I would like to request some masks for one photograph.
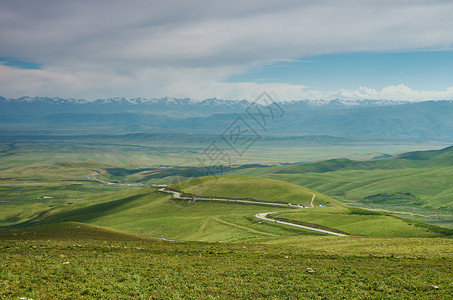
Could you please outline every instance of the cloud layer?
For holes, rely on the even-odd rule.
[[[315,91],[303,85],[244,83],[225,82],[227,77],[244,72],[256,65],[320,54],[362,51],[404,51],[414,49],[449,49],[453,43],[452,27],[453,3],[449,1],[352,1],[322,1],[127,1],[43,1],[1,1],[0,9],[0,57],[13,57],[42,64],[42,69],[29,70],[0,65],[0,93],[6,96],[39,95],[80,97],[91,99],[117,96],[172,97],[249,99],[258,95],[264,90],[281,99],[352,98],[421,100],[453,97],[451,88],[441,91],[417,91],[397,84],[378,91],[365,87],[354,91]]]

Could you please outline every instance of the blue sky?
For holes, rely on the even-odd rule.
[[[441,0],[259,0],[207,0],[193,1],[179,0],[159,1],[137,0],[62,1],[58,0],[2,0],[0,6],[0,97],[39,96],[83,98],[90,100],[113,97],[187,97],[198,100],[215,97],[221,99],[255,100],[264,90],[276,100],[321,99],[384,99],[418,101],[435,99],[453,99],[453,33],[453,1]]]
[[[11,67],[15,68],[24,69],[29,69],[27,70],[34,69],[42,69],[42,65],[32,62],[20,59],[9,57],[0,57],[0,64]]]
[[[333,54],[298,58],[291,61],[265,64],[252,68],[245,73],[232,76],[226,80],[233,82],[287,83],[298,85],[306,85],[311,88],[331,90],[346,89],[356,89],[360,87],[366,87],[381,89],[387,86],[402,84],[413,88],[427,90],[443,90],[453,85],[453,51],[412,51],[410,52],[395,52],[391,53],[385,52],[380,53],[368,52]]]

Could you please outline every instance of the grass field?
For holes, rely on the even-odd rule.
[[[411,166],[384,169],[392,164],[369,167],[375,162],[359,164],[362,169],[345,169],[344,165],[330,162],[322,165],[341,169],[319,172],[300,172],[301,165],[250,168],[234,171],[255,176],[229,175],[193,178],[198,168],[164,168],[134,165],[126,156],[137,158],[137,153],[118,155],[114,152],[90,156],[83,152],[73,153],[68,146],[66,155],[57,147],[37,156],[32,148],[26,153],[14,148],[18,155],[5,155],[0,160],[0,299],[96,298],[127,299],[170,298],[287,298],[342,299],[347,298],[448,299],[453,297],[452,277],[453,243],[450,230],[377,212],[350,207],[349,204],[383,210],[391,208],[426,217],[427,210],[448,217],[451,167],[426,163],[434,157],[439,162],[449,156],[438,157],[438,152],[414,157],[425,159],[423,168],[410,160]],[[200,201],[193,203],[172,198],[149,184],[159,180],[179,190],[197,195],[299,204],[309,206],[315,193],[314,208],[300,209],[247,204]],[[336,237],[259,220],[254,214],[271,211],[273,217],[337,229],[349,233],[348,237]],[[111,182],[140,183],[144,186],[119,185]],[[152,237],[170,238],[181,242],[166,242]],[[313,268],[316,273],[305,273],[306,268]],[[438,290],[432,289],[430,285],[440,286]],[[264,153],[255,151],[255,158]],[[72,159],[55,162],[63,157]],[[391,201],[397,197],[398,205]],[[97,146],[89,151],[99,151]]]
[[[25,166],[20,166],[4,170],[0,170],[0,201],[1,208],[0,213],[0,227],[9,226],[31,221],[36,218],[50,211],[63,208],[67,206],[74,207],[86,205],[107,199],[115,199],[115,197],[121,197],[125,191],[128,196],[131,192],[136,194],[141,188],[128,187],[116,185],[104,185],[87,179],[86,176],[96,173],[103,172],[102,165],[91,161],[80,163],[61,162],[49,165]]]
[[[144,168],[160,166],[200,166],[200,160],[206,159],[205,152],[212,142],[221,140],[219,131],[219,135],[185,134],[151,134],[141,133],[121,135],[50,135],[0,136],[0,169],[37,164],[43,164],[47,165],[63,161],[69,161],[74,163],[92,160],[105,165],[127,168]],[[252,164],[250,163],[270,164],[310,162],[342,157],[354,159],[370,159],[383,153],[392,155],[409,151],[420,150],[437,149],[447,145],[443,143],[418,143],[408,140],[382,139],[358,138],[352,142],[350,138],[337,138],[335,144],[323,141],[323,136],[311,140],[303,137],[296,137],[276,138],[265,136],[253,144],[241,157],[224,144],[219,146],[230,155],[232,165]]]
[[[199,196],[210,197],[208,196],[216,197],[249,198],[262,201],[289,203],[310,206],[313,195],[316,195],[315,201],[315,205],[328,202],[332,205],[342,206],[341,203],[327,196],[299,185],[293,184],[278,180],[274,180],[255,177],[235,176],[211,176],[194,178],[181,184],[175,184],[171,186],[176,189],[195,194]]]
[[[264,237],[275,237],[302,234],[314,234],[308,231],[302,232],[292,229],[283,229],[276,225],[263,223],[253,217],[257,213],[265,211],[269,207],[258,205],[242,205],[212,202],[198,202],[194,204],[189,204],[185,201],[177,200],[170,200],[171,196],[167,194],[159,193],[156,189],[142,188],[139,193],[132,191],[128,193],[122,192],[113,193],[102,199],[102,195],[89,204],[83,202],[78,204],[68,205],[50,210],[33,221],[39,223],[53,223],[67,221],[75,221],[89,223],[139,234],[185,240],[218,241],[238,241],[251,240]]]
[[[352,235],[359,235],[373,237],[424,237],[449,236],[453,235],[453,230],[445,229],[419,222],[395,217],[390,215],[382,214],[354,208],[342,209],[324,209],[316,208],[312,211],[304,210],[293,212],[279,213],[272,216],[277,219],[281,218],[315,224],[337,229]]]
[[[392,239],[316,237],[288,237],[283,240],[277,239],[264,244],[192,243],[175,243],[158,241],[79,223],[66,223],[9,231],[0,231],[0,251],[2,258],[0,262],[0,298],[10,299],[25,297],[35,299],[58,298],[109,298],[113,299],[180,298],[310,298],[317,299],[372,298],[405,298],[445,299],[453,297],[453,290],[451,286],[452,239]],[[304,272],[308,268],[313,268],[314,273]],[[431,285],[439,286],[438,290],[430,289]]]
[[[43,223],[55,223],[72,221],[89,223],[135,233],[181,240],[204,241],[249,241],[259,239],[303,235],[320,235],[316,233],[260,221],[253,216],[258,213],[277,210],[276,208],[262,205],[238,204],[200,201],[191,204],[180,200],[170,200],[171,196],[157,192],[157,188],[108,185],[86,179],[84,175],[93,173],[101,175],[105,172],[98,163],[91,162],[82,163],[59,163],[44,167],[17,168],[20,172],[2,173],[7,183],[2,189],[2,209],[0,220],[2,226],[26,226]],[[386,215],[374,216],[359,216],[345,213],[348,209],[340,202],[323,194],[299,185],[277,180],[243,176],[213,176],[192,179],[172,187],[199,196],[242,198],[264,201],[298,204],[309,207],[314,194],[314,206],[324,205],[322,209],[314,208],[295,214],[293,208],[277,208],[286,219],[290,213],[294,220],[321,225],[330,228],[341,230],[354,235],[379,236],[399,236],[422,237],[443,236],[445,233],[428,228],[419,229],[408,223]],[[33,181],[38,185],[26,185]],[[342,219],[340,223],[332,221],[336,219]],[[53,181],[45,182],[46,177]]]
[[[390,212],[412,219],[453,228],[453,190],[451,184],[453,180],[453,149],[449,148],[441,151],[417,152],[406,154],[401,157],[365,162],[338,160],[288,166],[281,166],[265,168],[254,168],[235,171],[231,174],[237,174],[277,179],[305,186],[324,193],[350,205]]]

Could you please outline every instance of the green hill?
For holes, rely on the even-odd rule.
[[[422,151],[416,151],[402,154],[397,157],[400,159],[414,160],[421,161],[429,161],[434,162],[438,164],[442,164],[444,166],[453,165],[453,146],[451,146],[440,150]]]
[[[406,222],[385,214],[361,213],[349,213],[350,208],[328,196],[302,186],[278,180],[244,176],[197,177],[173,187],[188,193],[206,197],[232,198],[298,204],[309,206],[314,195],[314,208],[298,209],[287,207],[272,207],[261,204],[228,203],[213,201],[198,201],[191,203],[185,200],[171,200],[171,195],[158,192],[156,188],[145,187],[127,188],[123,187],[118,190],[101,191],[95,194],[88,190],[85,198],[73,202],[41,208],[29,216],[17,219],[15,226],[24,226],[70,222],[82,222],[137,234],[181,240],[202,241],[252,241],[303,235],[319,235],[319,233],[261,221],[253,217],[258,213],[276,210],[286,218],[290,213],[301,212],[290,219],[341,230],[354,235],[377,236],[408,236],[412,237],[435,236],[445,236],[444,232],[436,231],[434,227],[420,230]],[[348,227],[340,227],[344,223],[349,223]],[[30,205],[20,209],[34,208]],[[79,190],[79,195],[83,195],[83,190]],[[93,189],[97,186],[90,182]],[[374,227],[373,231],[369,231],[369,227]],[[343,219],[341,224],[336,221]],[[384,223],[387,226],[377,226]]]
[[[43,224],[25,228],[0,231],[0,240],[48,240],[71,241],[150,241],[151,239],[147,237],[120,231],[88,224],[75,222],[67,222],[65,223]]]
[[[284,173],[288,174],[293,173],[307,173],[311,172],[316,173],[322,173],[343,170],[365,170],[388,169],[420,168],[453,166],[453,146],[439,150],[425,151],[419,151],[406,153],[390,158],[385,158],[367,161],[355,161],[347,159],[333,159],[319,162],[305,163],[275,168],[274,173]]]
[[[340,202],[324,195],[299,185],[292,184],[278,180],[244,176],[220,176],[218,177],[209,177],[195,178],[180,185],[174,185],[173,188],[178,188],[183,191],[205,197],[222,197],[239,198],[240,196],[265,201],[291,202],[292,199],[305,199],[301,204],[308,206],[313,194],[320,198],[314,202],[315,208],[296,210],[290,210],[286,212],[276,214],[275,216],[304,223],[308,226],[316,227],[316,224],[340,230],[351,234],[368,236],[419,237],[429,237],[451,235],[453,231],[438,227],[394,217],[386,214],[371,211],[349,208]],[[323,208],[317,207],[319,204],[323,204]]]
[[[343,206],[340,202],[325,195],[302,186],[282,181],[255,177],[243,176],[229,176],[215,176],[194,178],[181,184],[176,184],[172,186],[173,188],[204,197],[219,197],[240,199],[241,198],[248,198],[261,201],[289,203],[310,206],[313,195],[316,195],[314,205],[330,203],[339,206]]]
[[[404,217],[449,227],[453,227],[453,188],[451,184],[453,180],[453,146],[441,150],[409,152],[394,157],[372,161],[331,160],[319,162],[276,167],[247,169],[231,172],[234,174],[249,175],[282,180],[308,187],[345,202],[351,205],[393,212]]]

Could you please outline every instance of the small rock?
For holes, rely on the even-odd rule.
[[[64,266],[65,265],[69,264],[69,262],[63,262]]]
[[[431,285],[430,284],[429,289],[434,290],[438,290],[439,288],[440,287],[435,285]]]
[[[62,254],[58,255],[62,258],[64,258],[66,256]]]
[[[290,257],[286,256],[283,258],[287,259]]]
[[[315,273],[315,272],[312,268],[308,268],[304,271],[307,273]]]

